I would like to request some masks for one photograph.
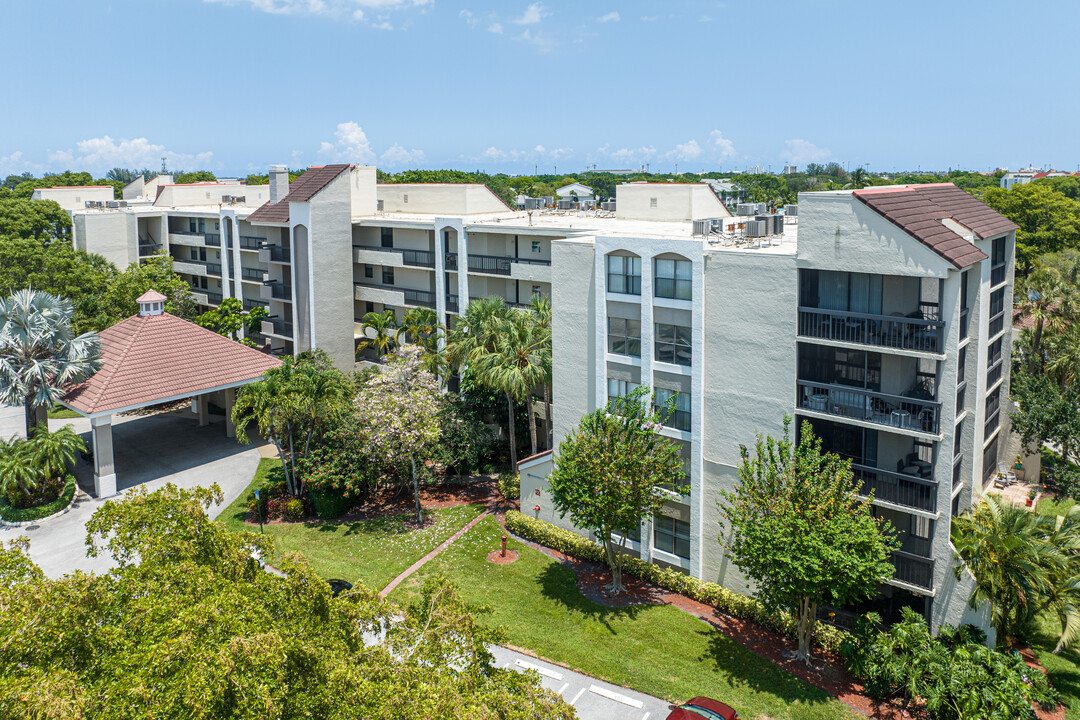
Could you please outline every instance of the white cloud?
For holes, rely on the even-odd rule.
[[[690,161],[695,159],[701,155],[703,151],[696,140],[692,139],[685,143],[677,144],[674,149],[667,153],[667,157],[679,161]]]
[[[78,141],[75,148],[52,151],[48,155],[51,166],[56,169],[87,170],[93,172],[104,172],[114,167],[141,168],[152,168],[160,166],[162,156],[170,167],[184,169],[206,169],[212,160],[213,152],[181,153],[169,150],[163,145],[150,143],[147,138],[117,139],[107,136]]]
[[[643,146],[635,149],[631,148],[623,148],[607,153],[606,146],[600,151],[612,160],[619,162],[644,162],[653,158],[656,154],[656,149],[652,146]]]
[[[503,29],[502,24],[498,22],[494,22],[488,27],[488,31],[495,34],[503,34]]]
[[[19,172],[26,170],[26,163],[22,161],[23,153],[20,151],[14,151],[6,156],[0,156],[0,171],[5,175],[9,173]]]
[[[536,153],[541,155],[546,153],[546,148],[542,145],[538,145],[532,150]]]
[[[641,19],[644,22],[654,22],[660,19],[660,16],[642,16]]]
[[[550,157],[556,160],[566,159],[574,157],[575,152],[573,148],[567,147],[555,148],[550,153]]]
[[[620,22],[620,14],[616,11],[612,11],[598,18],[597,22],[601,23],[614,22]]]
[[[393,25],[387,20],[381,20],[381,21],[372,25],[373,29],[389,30],[387,31],[393,30]]]
[[[347,17],[361,22],[365,17],[365,9],[380,12],[414,9],[426,10],[426,8],[434,4],[434,0],[204,0],[204,2],[222,4],[230,6],[246,4],[256,11],[272,14],[341,17]],[[373,26],[382,29],[387,24],[385,19]]]
[[[462,9],[459,13],[459,17],[463,19],[469,27],[476,27],[479,21],[472,12],[466,9]]]
[[[718,129],[714,129],[709,136],[709,142],[713,147],[717,155],[722,159],[729,159],[735,157],[736,153],[733,143],[730,139],[724,138],[722,132]]]
[[[424,161],[425,157],[425,153],[419,149],[407,149],[396,142],[391,147],[384,151],[380,157],[381,164],[390,167],[399,167],[409,165],[414,165]]]
[[[351,121],[337,124],[334,143],[323,141],[318,151],[319,155],[331,160],[338,160],[346,162],[372,162],[375,158],[375,154],[366,135],[360,126],[355,122]]]
[[[540,23],[542,19],[551,14],[542,2],[534,2],[527,7],[523,15],[519,18],[514,20],[514,23],[522,25],[531,25]]]
[[[813,162],[820,162],[828,159],[831,155],[831,151],[826,148],[821,148],[803,139],[792,139],[784,141],[788,148],[781,156],[789,162],[794,164],[803,165]]]
[[[558,42],[546,33],[538,29],[526,28],[517,38],[532,45],[540,52],[545,53],[553,51],[557,47]]]

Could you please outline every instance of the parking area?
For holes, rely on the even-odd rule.
[[[544,687],[558,694],[575,708],[581,720],[664,720],[674,706],[666,701],[589,677],[497,645],[492,648],[496,666],[523,672],[529,670],[536,671],[540,676]]]

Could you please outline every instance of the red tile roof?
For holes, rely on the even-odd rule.
[[[137,303],[161,302],[166,300],[167,297],[153,289],[151,289],[136,299]]]
[[[172,315],[166,313],[152,316],[133,316],[99,333],[102,349],[103,367],[87,380],[71,388],[62,399],[65,404],[87,415],[143,406],[169,399],[195,395],[205,391],[257,379],[267,370],[281,364],[278,359]]]
[[[267,203],[261,206],[248,216],[247,221],[252,222],[277,223],[285,224],[289,222],[289,202],[304,202],[309,200],[343,172],[352,166],[348,164],[336,164],[323,166],[313,166],[290,183],[288,194],[276,203]]]
[[[949,218],[969,229],[981,240],[1015,230],[1018,226],[966,192],[949,183],[936,183],[895,187],[883,186],[855,190],[853,193],[859,200],[958,268],[963,268],[988,257],[973,244],[940,221]]]

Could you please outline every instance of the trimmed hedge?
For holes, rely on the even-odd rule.
[[[316,515],[323,520],[331,520],[341,516],[350,510],[355,503],[355,499],[343,496],[341,491],[330,488],[322,489],[308,488],[308,493],[312,501]]]
[[[753,621],[767,628],[792,637],[796,637],[796,623],[794,617],[783,611],[778,612],[770,611],[758,600],[720,586],[628,555],[623,561],[623,572],[665,589],[715,607],[728,615]],[[607,565],[605,551],[601,546],[576,533],[512,510],[506,513],[506,528],[516,535],[574,557]],[[851,636],[848,632],[819,621],[815,626],[814,639],[817,644],[830,652],[839,653],[842,643]]]
[[[56,499],[43,505],[27,508],[16,508],[9,504],[6,498],[0,495],[0,518],[9,522],[24,522],[38,520],[62,511],[72,502],[76,488],[76,479],[70,474],[65,476],[64,488]]]

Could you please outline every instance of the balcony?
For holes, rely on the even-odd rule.
[[[291,339],[293,338],[293,324],[277,317],[271,317],[262,319],[262,333],[268,335],[274,335]]]
[[[860,495],[867,496],[873,491],[875,500],[936,513],[938,488],[935,481],[914,475],[899,472],[895,472],[853,463],[851,467],[856,478],[863,483]]]
[[[446,303],[447,311],[457,313],[459,312],[459,296],[455,294],[448,294],[446,297]]]
[[[286,285],[277,280],[270,280],[263,283],[263,298],[268,297],[279,300],[287,301],[291,302],[292,298],[292,289],[291,285]]]
[[[401,255],[403,265],[416,267],[435,268],[435,253],[431,251],[413,249],[380,247],[359,245],[353,245],[354,250],[358,250],[380,252],[397,253]]]
[[[265,238],[253,236],[245,236],[241,235],[239,238],[241,249],[254,250],[258,250],[262,243],[266,242]]]
[[[195,246],[204,245],[203,233],[177,230],[169,230],[170,244],[176,245]]]
[[[138,241],[138,248],[140,257],[144,257],[156,254],[162,250],[162,245],[150,239],[145,239],[140,237]]]
[[[290,263],[290,248],[275,245],[265,244],[260,247],[260,260],[263,262]]]
[[[401,288],[404,295],[404,304],[414,306],[422,306],[432,308],[436,307],[436,296],[434,292]]]
[[[255,268],[241,268],[241,275],[242,279],[251,281],[260,282],[264,280],[265,271]]]
[[[932,434],[939,434],[941,403],[919,397],[893,395],[855,387],[798,380],[797,408],[868,422],[888,427]],[[911,395],[924,395],[926,391],[912,390]]]
[[[943,342],[944,322],[926,317],[926,312],[912,313],[908,316],[874,314],[801,307],[799,307],[798,336],[936,354],[943,352],[944,346]]]
[[[214,275],[221,276],[222,272],[222,266],[220,263],[212,262],[204,263],[208,273]]]
[[[892,552],[892,561],[894,568],[893,579],[909,585],[933,591],[934,560],[899,550]]]
[[[221,245],[219,233],[203,233],[204,239],[204,245],[208,246],[219,247]]]
[[[223,299],[223,295],[220,293],[212,292],[208,292],[204,291],[208,301],[211,304],[217,305],[221,303]]]
[[[255,307],[268,308],[269,303],[263,300],[244,298],[243,301],[243,309],[249,311],[255,308]]]

